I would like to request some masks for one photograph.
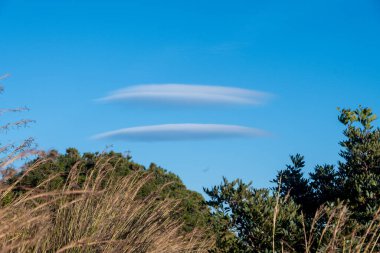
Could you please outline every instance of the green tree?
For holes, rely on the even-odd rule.
[[[279,196],[273,196],[269,190],[265,189],[256,189],[251,187],[251,183],[245,184],[239,179],[229,182],[224,177],[223,184],[209,189],[204,189],[206,193],[211,199],[206,203],[212,208],[213,216],[213,223],[217,238],[217,245],[213,252],[270,252],[277,249],[285,249],[288,251],[301,250],[303,244],[302,231],[302,217],[298,214],[299,206],[293,200]]]
[[[315,207],[319,208],[318,207],[328,202],[333,202],[337,201],[340,197],[342,192],[339,183],[338,174],[335,169],[333,165],[326,165],[321,166],[321,165],[316,166],[313,172],[310,173],[310,186],[313,192],[315,203]]]
[[[286,168],[278,172],[277,177],[271,181],[277,185],[271,189],[274,191],[278,191],[282,197],[289,195],[295,202],[301,206],[301,210],[308,216],[313,216],[315,211],[317,207],[315,204],[314,198],[310,184],[308,179],[304,178],[302,170],[305,166],[304,156],[297,154],[294,156],[290,156],[291,162],[293,162],[289,165],[286,165]]]
[[[341,149],[340,154],[342,161],[339,161],[337,168],[331,165],[316,166],[313,172],[309,173],[309,179],[304,178],[302,170],[305,164],[303,156],[297,155],[291,157],[292,165],[287,165],[285,169],[279,172],[274,181],[277,185],[274,190],[279,187],[282,196],[288,194],[293,198],[295,202],[301,206],[304,213],[309,217],[313,217],[315,212],[319,206],[331,202],[346,201],[349,205],[354,217],[361,222],[365,222],[371,219],[374,213],[380,207],[380,130],[374,126],[374,122],[377,118],[370,108],[363,107],[359,106],[356,110],[346,109],[340,110],[339,120],[345,127],[344,133],[345,139],[340,142]],[[279,185],[281,178],[281,185]]]
[[[374,122],[377,118],[370,108],[360,107],[354,110],[348,109],[344,109],[340,110],[339,121],[345,126],[344,135],[346,139],[340,142],[342,149],[339,155],[344,159],[339,164],[338,170],[339,182],[342,190],[340,198],[348,201],[357,219],[364,222],[368,220],[380,205],[380,129],[374,126]]]
[[[369,108],[360,107],[354,110],[346,109],[340,110],[339,120],[345,127],[344,133],[345,139],[340,144],[342,148],[340,155],[343,159],[339,162],[337,167],[329,165],[316,166],[313,172],[309,173],[309,178],[305,178],[302,170],[305,166],[304,157],[298,154],[291,157],[291,164],[279,172],[273,182],[277,184],[271,191],[264,189],[253,189],[250,184],[245,184],[239,179],[229,182],[225,179],[221,185],[205,190],[210,199],[207,203],[213,210],[212,214],[217,238],[217,246],[214,252],[271,252],[274,248],[285,247],[285,251],[293,251],[300,252],[305,250],[303,238],[311,238],[308,248],[312,252],[331,247],[344,247],[351,235],[355,235],[351,240],[365,244],[370,242],[374,245],[370,238],[375,238],[378,231],[373,229],[378,223],[378,217],[373,218],[380,205],[380,130],[374,126],[375,116]],[[341,233],[337,242],[334,227]],[[342,201],[348,204],[349,210],[345,211]],[[314,231],[309,236],[308,231]],[[364,232],[372,230],[369,234]],[[318,241],[318,237],[324,238]],[[304,229],[305,233],[300,232]]]

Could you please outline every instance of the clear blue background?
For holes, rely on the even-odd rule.
[[[130,150],[135,161],[148,165],[152,161],[179,175],[189,188],[201,191],[203,186],[211,186],[220,182],[223,175],[230,179],[239,177],[252,182],[258,187],[270,186],[269,182],[288,161],[288,155],[300,152],[306,156],[308,171],[318,163],[334,163],[338,160],[339,142],[342,138],[342,129],[337,120],[337,107],[355,107],[359,104],[371,107],[380,114],[380,3],[376,0],[350,1],[326,0],[306,1],[202,1],[198,0],[184,1],[120,1],[112,0],[102,1],[0,0],[0,73],[11,73],[12,77],[2,82],[6,89],[2,99],[2,107],[28,106],[32,111],[16,116],[32,118],[37,122],[28,129],[9,133],[6,138],[10,139],[34,136],[41,148],[63,151],[68,147],[75,147],[82,151],[101,151],[109,144],[114,144],[114,149],[120,151]],[[139,105],[99,104],[93,101],[111,91],[131,85],[150,83],[179,83],[233,86],[269,92],[276,96],[267,104],[257,107],[237,107],[205,108],[195,107],[157,108]],[[212,123],[244,125],[270,131],[274,137],[249,139],[155,143],[136,143],[97,141],[90,140],[90,136],[102,132],[126,127],[167,123]]]

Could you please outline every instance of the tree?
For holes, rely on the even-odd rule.
[[[319,206],[331,202],[346,201],[349,205],[354,217],[360,222],[365,222],[372,218],[373,213],[379,208],[380,204],[380,130],[373,125],[377,117],[370,108],[363,107],[359,106],[356,110],[346,109],[340,110],[339,120],[345,127],[344,133],[345,139],[339,143],[342,148],[339,155],[344,159],[338,162],[337,168],[331,165],[316,166],[313,172],[309,174],[309,180],[303,177],[302,169],[304,168],[304,157],[299,155],[291,156],[292,165],[287,165],[285,170],[280,171],[273,182],[278,185],[272,189],[279,188],[282,196],[288,194],[293,198],[295,202],[301,206],[303,211],[308,217],[312,217]]]
[[[301,209],[308,217],[313,216],[315,211],[317,207],[315,203],[310,184],[308,179],[304,178],[302,170],[305,166],[304,156],[297,154],[294,156],[290,156],[292,164],[286,166],[284,170],[279,171],[276,177],[272,182],[277,185],[271,189],[274,191],[278,191],[282,197],[289,195],[295,202],[301,206]]]
[[[315,167],[314,172],[310,173],[310,186],[312,189],[314,197],[316,204],[316,208],[328,202],[334,202],[341,198],[342,191],[339,185],[338,181],[338,174],[335,169],[333,165],[327,165],[327,164],[323,166],[319,165]]]
[[[217,245],[213,252],[270,252],[267,250],[284,249],[287,251],[301,250],[303,245],[302,228],[302,217],[298,214],[299,206],[291,199],[277,195],[273,196],[269,190],[265,189],[256,189],[238,179],[231,182],[224,178],[222,184],[209,189],[204,189],[206,193],[211,199],[206,203],[212,208],[214,229],[217,237]]]
[[[355,210],[355,215],[358,220],[364,222],[368,220],[380,205],[380,130],[373,125],[377,117],[370,108],[360,106],[356,110],[344,109],[340,110],[339,121],[345,126],[344,135],[346,139],[340,142],[342,149],[339,155],[344,159],[339,164],[338,171],[339,183],[342,190],[340,198],[348,201],[352,210]]]

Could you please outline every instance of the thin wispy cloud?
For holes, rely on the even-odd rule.
[[[142,126],[121,129],[100,134],[93,136],[92,138],[97,140],[102,139],[127,141],[146,142],[173,141],[200,140],[216,139],[235,138],[252,138],[266,136],[270,135],[266,132],[258,129],[243,126],[233,125],[207,124],[166,124],[162,125]]]
[[[188,104],[192,105],[201,104],[242,105],[257,105],[262,104],[271,96],[267,93],[252,90],[232,87],[200,85],[176,84],[152,84],[150,85],[141,85],[133,86],[115,91],[103,98],[99,99],[99,101],[108,102],[122,101],[131,102],[136,102],[161,103],[165,104],[169,103],[180,104]]]

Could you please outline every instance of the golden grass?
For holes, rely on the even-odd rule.
[[[207,235],[206,231],[196,230],[186,234],[182,229],[182,224],[177,215],[179,201],[160,197],[164,186],[144,197],[138,194],[141,188],[152,180],[152,175],[146,172],[133,172],[125,177],[111,177],[113,169],[106,160],[98,162],[95,169],[87,176],[81,188],[77,188],[81,164],[76,164],[71,171],[64,189],[46,192],[44,186],[52,179],[54,175],[36,188],[28,190],[23,194],[0,208],[0,252],[158,252],[205,252],[213,246],[213,240]],[[10,193],[17,183],[2,188],[0,193],[3,199]],[[30,166],[28,170],[33,170],[41,160],[34,165]]]
[[[360,224],[350,219],[350,213],[348,207],[341,203],[334,206],[321,206],[317,211],[307,230],[305,222],[304,220],[303,225],[305,244],[305,253],[317,252],[330,253],[340,252],[345,253],[368,253],[379,252],[380,248],[379,240],[380,236],[380,207],[373,216],[372,220],[367,224]]]
[[[321,253],[333,253],[337,252],[346,253],[369,253],[380,252],[380,206],[373,215],[372,219],[366,224],[361,224],[352,219],[350,211],[347,205],[342,202],[326,204],[319,207],[311,221],[306,222],[303,214],[301,212],[302,220],[302,225],[304,240],[304,248],[303,252],[308,253],[316,252]],[[282,247],[280,251],[275,248],[275,232],[278,215],[281,205],[279,199],[280,194],[281,176],[279,182],[279,187],[275,193],[276,200],[274,208],[272,229],[272,251],[267,252],[279,252],[284,253],[297,252],[284,241],[280,243],[283,247],[284,244],[288,246],[286,250]],[[284,198],[284,204],[289,198],[289,192]]]

